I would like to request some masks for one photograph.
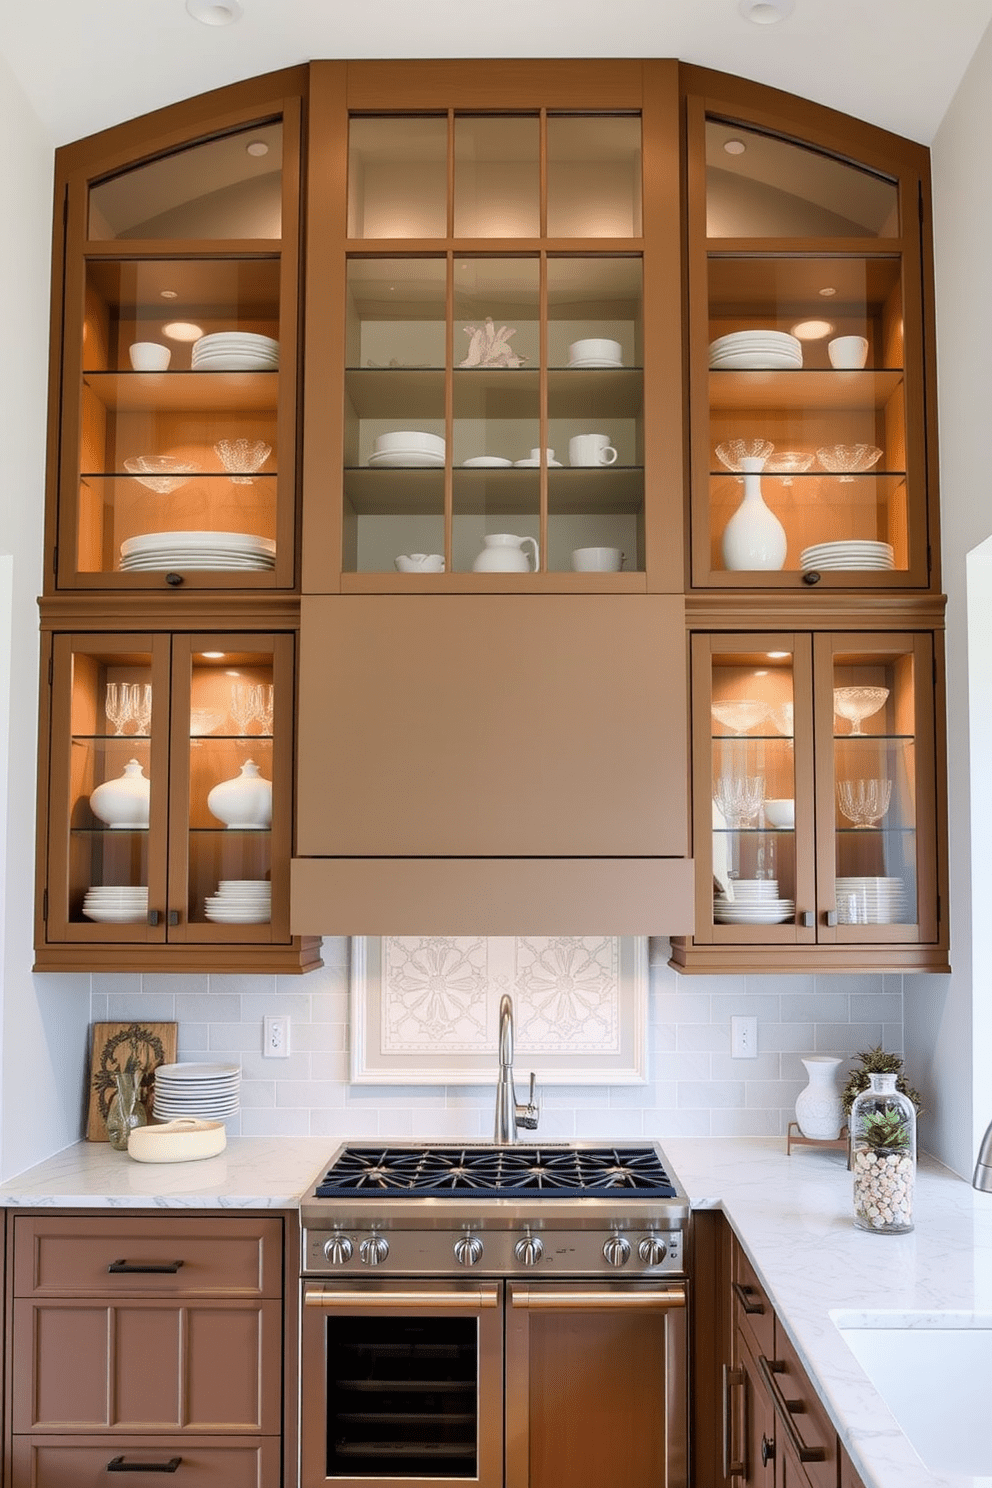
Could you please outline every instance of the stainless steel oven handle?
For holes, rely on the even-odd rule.
[[[494,1284],[470,1288],[446,1290],[408,1290],[396,1289],[371,1291],[333,1287],[307,1287],[304,1292],[304,1305],[308,1307],[334,1308],[357,1307],[376,1309],[394,1309],[400,1307],[424,1307],[436,1309],[465,1308],[496,1308],[498,1304],[498,1287]]]
[[[552,1310],[629,1309],[666,1309],[686,1306],[686,1294],[684,1286],[674,1286],[650,1291],[585,1289],[579,1290],[535,1289],[513,1285],[511,1289],[511,1306],[517,1308]]]

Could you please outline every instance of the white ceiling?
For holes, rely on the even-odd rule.
[[[793,15],[775,26],[756,26],[741,19],[736,0],[419,0],[243,0],[244,17],[234,25],[213,28],[192,20],[179,0],[0,0],[0,49],[57,145],[221,84],[314,58],[417,57],[669,56],[749,77],[821,102],[929,144],[992,15],[992,0],[796,0]]]

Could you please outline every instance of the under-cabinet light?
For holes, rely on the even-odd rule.
[[[791,334],[803,341],[821,339],[831,334],[834,330],[834,325],[824,320],[811,319],[794,324],[791,328]]]
[[[256,157],[263,157],[269,153],[269,146],[267,142],[263,140],[253,140],[246,145],[246,152],[249,156]]]
[[[224,659],[226,653],[220,652],[204,652],[200,654],[203,659]]]
[[[202,327],[193,323],[177,321],[166,324],[162,328],[162,334],[170,339],[182,342],[193,342],[199,340],[204,334]]]
[[[738,139],[729,139],[723,145],[724,151],[730,155],[735,156],[743,154],[746,150],[746,146],[744,142]]]

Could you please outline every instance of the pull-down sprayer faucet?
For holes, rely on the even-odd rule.
[[[499,1010],[499,1072],[496,1093],[494,1140],[496,1144],[505,1145],[515,1141],[518,1127],[537,1129],[540,1113],[539,1104],[535,1103],[535,1074],[531,1071],[529,1099],[525,1105],[519,1104],[516,1099],[513,1071],[513,1005],[509,995],[503,994]]]
[[[984,1192],[992,1192],[992,1122],[990,1122],[981,1144],[973,1178],[973,1186],[977,1189]]]

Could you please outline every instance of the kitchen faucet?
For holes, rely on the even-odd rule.
[[[516,1099],[513,1071],[513,1008],[511,996],[504,994],[501,999],[499,1011],[499,1070],[496,1095],[494,1141],[501,1146],[516,1141],[517,1126],[532,1130],[537,1128],[541,1108],[535,1102],[535,1073],[531,1072],[528,1104],[520,1105]]]
[[[984,1192],[992,1192],[992,1122],[990,1122],[981,1144],[973,1178],[973,1186],[977,1189]]]

